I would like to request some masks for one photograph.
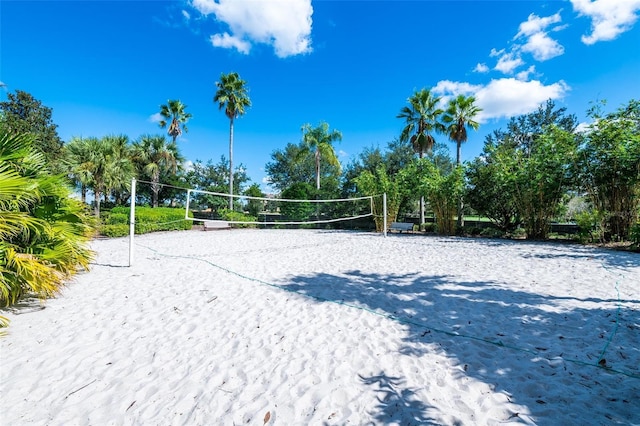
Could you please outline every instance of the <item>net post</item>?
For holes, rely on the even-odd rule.
[[[386,239],[387,236],[387,196],[386,192],[384,193],[383,194],[383,234]]]
[[[188,188],[187,193],[185,208],[185,220],[189,220],[190,219],[188,215],[189,207],[190,203],[190,199],[191,189],[189,189]]]
[[[130,218],[129,241],[129,267],[131,267],[133,263],[134,251],[134,247],[135,221],[135,209],[136,187],[136,179],[132,177],[131,186],[131,195]]]

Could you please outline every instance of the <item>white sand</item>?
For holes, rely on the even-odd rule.
[[[9,334],[1,339],[0,423],[6,425],[222,425],[243,424],[268,425],[456,424],[473,425],[496,424],[585,425],[640,424],[640,255],[570,245],[399,235],[383,236],[367,233],[279,230],[235,230],[162,233],[137,237],[134,267],[127,267],[128,239],[99,240],[92,243],[98,255],[90,273],[80,274],[59,298],[47,301],[43,310],[37,301],[0,313],[11,318]],[[597,365],[603,354],[606,369]]]

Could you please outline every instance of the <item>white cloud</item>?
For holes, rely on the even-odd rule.
[[[512,52],[508,53],[504,53],[499,59],[494,69],[502,72],[506,74],[512,74],[515,69],[520,66],[524,64],[524,63],[518,54]]]
[[[474,85],[464,82],[441,81],[434,87],[433,92],[448,96],[455,96],[460,94],[476,96],[477,105],[484,110],[478,116],[479,121],[486,121],[491,119],[508,118],[532,112],[536,110],[540,104],[549,99],[558,99],[563,97],[570,88],[563,80],[550,85],[545,85],[539,81],[523,81],[512,78],[493,79],[488,85]]]
[[[152,114],[154,115],[149,116],[149,121],[155,123],[159,123],[162,119],[163,121],[163,116],[159,113]]]
[[[183,16],[186,20],[189,20],[190,19],[190,15],[186,10],[182,10],[181,12]]]
[[[311,30],[313,9],[311,5],[311,0],[273,0],[251,1],[223,0],[192,0],[191,5],[204,15],[214,14],[216,20],[228,25],[230,33],[217,34],[210,38],[216,47],[236,48],[243,53],[248,53],[253,43],[272,45],[278,57],[287,57],[311,52]]]
[[[547,33],[541,32],[531,35],[525,44],[521,47],[522,51],[531,53],[536,61],[545,61],[554,57],[562,55],[564,52],[564,47],[555,40],[549,37]]]
[[[526,42],[519,47],[522,51],[531,53],[536,61],[545,61],[554,57],[562,55],[565,48],[547,34],[547,28],[552,27],[551,30],[557,31],[565,27],[557,26],[553,28],[553,25],[561,22],[561,17],[559,12],[551,16],[545,17],[539,17],[534,14],[530,14],[527,20],[519,25],[519,31],[513,39],[525,38]]]
[[[234,48],[240,52],[240,53],[247,54],[250,52],[251,47],[250,43],[241,39],[237,37],[232,36],[225,32],[226,33],[212,35],[210,38],[212,45],[216,47],[229,48]]]
[[[586,44],[590,45],[600,41],[607,41],[615,39],[618,35],[631,29],[638,18],[637,13],[640,9],[640,0],[571,0],[574,10],[581,16],[586,16],[592,19],[591,29],[592,33],[587,36],[582,36],[581,40]]]
[[[486,73],[489,72],[489,67],[484,63],[478,63],[474,69],[474,72],[482,73]]]
[[[547,29],[550,25],[561,22],[561,17],[559,12],[549,17],[539,17],[534,14],[530,14],[527,21],[521,23],[519,27],[519,31],[515,38],[532,36],[533,35],[542,32]]]
[[[529,79],[529,76],[535,72],[535,67],[536,66],[532,65],[527,69],[522,71],[516,74],[516,77],[518,80],[525,81]]]

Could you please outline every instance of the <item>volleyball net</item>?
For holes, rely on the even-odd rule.
[[[235,195],[196,189],[187,189],[185,208],[185,219],[200,221],[218,221],[236,225],[285,226],[318,226],[322,225],[342,227],[339,223],[350,222],[350,227],[366,227],[371,223],[366,219],[374,216],[374,196],[367,196],[338,199],[288,199],[273,197],[258,197],[242,195]]]

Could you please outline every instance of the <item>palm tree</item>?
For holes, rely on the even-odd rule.
[[[168,171],[176,172],[178,165],[178,161],[180,157],[177,146],[174,142],[168,143],[164,135],[150,136],[152,135],[145,135],[135,142],[133,148],[134,152],[133,156],[135,161],[139,164],[143,172],[151,177],[151,187],[153,194],[153,207],[158,207],[158,193],[160,189],[159,181],[161,172]]]
[[[83,204],[70,197],[71,191],[65,178],[60,175],[51,175],[44,155],[33,148],[34,136],[30,134],[10,132],[4,125],[0,125],[0,305],[12,305],[25,293],[32,293],[43,298],[57,293],[66,280],[81,267],[87,268],[92,256],[88,246],[90,235],[95,229],[94,224],[86,213]]]
[[[443,118],[449,138],[456,143],[457,148],[456,155],[456,163],[459,167],[461,163],[461,147],[462,143],[467,141],[467,128],[477,130],[480,124],[473,119],[483,110],[474,104],[476,100],[474,96],[465,97],[464,95],[458,95],[457,97],[450,100],[446,111]],[[457,223],[458,227],[463,227],[463,202],[461,197],[458,206],[458,216]]]
[[[168,134],[173,138],[173,142],[176,142],[177,137],[181,135],[183,130],[188,133],[188,129],[186,126],[186,122],[193,116],[189,113],[185,112],[186,105],[182,104],[180,100],[168,100],[168,104],[160,106],[160,113],[163,118],[159,123],[160,127],[164,128],[168,126]]]
[[[217,90],[212,101],[218,104],[220,110],[225,109],[225,115],[230,119],[229,154],[229,209],[233,211],[233,129],[235,119],[245,114],[247,108],[251,106],[245,81],[241,79],[237,73],[233,72],[227,74],[221,74],[220,79],[216,84]]]
[[[79,137],[72,137],[69,143],[64,146],[64,163],[68,171],[68,174],[72,181],[80,189],[81,201],[86,204],[86,198],[88,187],[91,183],[90,165],[88,162],[91,154],[89,150],[89,146],[86,139]]]
[[[84,139],[88,145],[89,156],[86,165],[90,178],[90,183],[89,188],[93,191],[95,204],[94,209],[94,213],[98,218],[100,215],[100,205],[102,197],[107,195],[110,191],[126,189],[134,174],[133,165],[130,158],[127,136],[121,135],[116,136],[108,136],[98,139],[94,137]]]
[[[476,100],[474,96],[465,97],[464,95],[460,95],[449,101],[448,107],[443,116],[443,121],[446,126],[446,130],[450,139],[456,143],[457,147],[456,164],[460,166],[461,160],[461,144],[467,141],[467,128],[477,130],[480,124],[473,119],[483,110],[474,104]]]
[[[424,154],[430,152],[436,142],[433,133],[441,133],[445,131],[444,127],[439,120],[443,110],[437,107],[441,98],[433,95],[430,91],[430,89],[423,89],[414,93],[408,100],[409,106],[404,106],[397,118],[405,119],[405,126],[402,131],[400,137],[401,142],[410,142],[415,152],[422,158]],[[420,197],[420,220],[421,224],[425,222],[424,201],[424,196]]]
[[[105,196],[112,195],[116,203],[122,203],[126,197],[122,194],[129,191],[131,181],[135,174],[134,165],[132,159],[132,148],[129,142],[128,136],[122,135],[110,135],[102,138],[102,142],[108,145],[109,164],[106,185],[107,183]]]
[[[302,128],[303,135],[302,142],[302,149],[298,154],[299,157],[313,153],[315,162],[316,189],[320,190],[320,167],[321,159],[324,158],[329,164],[340,167],[340,164],[333,148],[333,141],[342,141],[342,135],[340,131],[336,130],[329,131],[329,124],[325,122],[321,122],[317,127],[313,127],[309,124],[305,124]]]

